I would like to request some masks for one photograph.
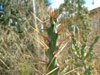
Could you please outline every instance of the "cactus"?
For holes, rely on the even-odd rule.
[[[45,44],[42,40],[41,42],[39,41],[35,38],[33,39],[37,40],[41,45],[42,43],[42,47],[43,45],[46,50],[46,56],[47,56],[49,60],[47,66],[48,71],[47,75],[49,74],[50,75],[59,75],[59,64],[58,64],[56,56],[60,53],[58,52],[65,47],[65,45],[61,47],[63,48],[60,47],[61,45],[66,39],[65,39],[58,44],[58,39],[57,41],[59,33],[65,28],[65,26],[69,24],[72,20],[73,19],[71,19],[58,30],[58,23],[60,22],[57,22],[57,16],[55,15],[58,15],[53,12],[49,12],[50,22],[50,26],[49,27],[44,24],[41,20],[32,13],[33,16],[36,17],[39,22],[45,27],[48,37],[48,38],[43,35],[38,31],[35,29],[34,30],[40,34],[46,41],[46,42]]]
[[[48,37],[46,37],[40,33],[40,32],[35,29],[34,30],[40,34],[46,41],[46,43],[42,42],[44,41],[39,41],[39,37],[37,40],[34,36],[35,41],[36,40],[41,44],[43,45],[46,50],[46,52],[45,52],[47,57],[48,57],[49,60],[47,66],[48,73],[45,75],[59,75],[59,71],[63,71],[64,69],[65,67],[66,69],[66,62],[67,60],[71,60],[73,65],[74,62],[75,64],[75,66],[78,67],[84,67],[86,69],[85,73],[87,73],[87,70],[90,70],[91,66],[87,63],[91,62],[91,61],[93,57],[93,53],[92,51],[95,44],[98,40],[99,36],[95,39],[95,40],[91,45],[88,52],[86,51],[87,41],[87,37],[83,38],[85,40],[83,40],[84,42],[81,47],[81,49],[78,44],[78,40],[76,40],[80,37],[78,37],[79,33],[79,28],[77,26],[73,25],[72,27],[73,31],[72,31],[71,35],[68,36],[71,36],[72,40],[71,38],[72,42],[72,48],[75,58],[74,60],[72,56],[71,55],[71,59],[69,59],[65,60],[65,62],[62,68],[62,65],[58,66],[60,65],[58,64],[56,56],[60,53],[58,52],[61,52],[61,44],[67,39],[65,39],[58,44],[58,38],[59,34],[65,27],[67,25],[71,22],[72,22],[74,18],[71,19],[58,30],[58,23],[60,22],[57,22],[57,18],[56,13],[55,15],[53,11],[51,14],[51,12],[49,13],[50,19],[50,25],[49,27],[44,24],[41,20],[32,13],[32,15],[36,17],[39,22],[45,27]],[[65,43],[64,46],[62,47],[65,47]]]
[[[47,50],[46,55],[48,56],[49,59],[49,63],[48,63],[48,71],[50,71],[53,70],[54,68],[56,68],[58,63],[57,63],[57,59],[56,58],[54,58],[54,56],[55,54],[54,53],[59,49],[59,46],[57,45],[57,38],[58,38],[58,34],[57,34],[57,26],[55,21],[56,21],[56,18],[55,18],[55,21],[53,20],[54,19],[53,16],[52,17],[50,17],[50,23],[51,24],[50,27],[47,28],[47,32],[50,42],[49,42],[48,47],[50,48]],[[58,75],[58,70],[57,70],[51,73],[50,75]],[[53,58],[54,58],[54,59]]]
[[[95,42],[91,43],[91,46],[90,44],[89,49],[85,48],[88,47],[87,44],[87,37],[82,37],[83,39],[83,45],[81,42],[81,45],[83,46],[79,47],[78,40],[75,38],[78,36],[76,36],[79,31],[78,27],[77,26],[73,26],[73,30],[72,41],[73,42],[72,45],[72,49],[74,54],[76,58],[74,62],[77,64],[74,66],[79,67],[84,67],[85,69],[84,75],[91,75],[92,67],[89,63],[93,60],[94,56],[93,49],[95,44],[97,43],[100,36],[97,36],[94,41]]]
[[[48,68],[48,72],[52,71],[53,69],[57,69],[48,75],[59,75],[59,64],[58,64],[56,56],[59,54],[60,50],[61,50],[66,46],[65,45],[67,44],[63,45],[62,49],[60,47],[60,45],[67,39],[65,39],[58,44],[58,40],[57,39],[59,34],[65,27],[67,25],[73,20],[73,18],[71,19],[58,30],[58,26],[57,26],[59,22],[57,22],[57,18],[56,13],[55,15],[53,11],[51,15],[51,13],[49,13],[50,17],[50,27],[47,28],[47,32],[49,41],[49,43],[47,44],[49,48],[46,52],[47,57],[48,55],[49,61],[49,62],[47,66]],[[60,19],[61,21],[62,16]]]

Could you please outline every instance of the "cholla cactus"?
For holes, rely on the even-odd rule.
[[[44,24],[43,23],[42,21],[33,14],[40,22],[46,29],[46,30],[48,37],[46,37],[40,33],[36,30],[46,41],[46,43],[45,43],[42,41],[40,41],[37,39],[38,42],[40,42],[40,44],[42,44],[46,50],[46,56],[47,56],[49,60],[47,66],[48,73],[45,75],[59,75],[59,72],[62,65],[59,66],[57,60],[56,56],[62,51],[62,48],[64,48],[66,44],[64,44],[61,48],[61,44],[67,39],[65,39],[59,43],[58,44],[58,39],[57,41],[60,32],[64,29],[66,25],[68,25],[71,21],[72,23],[74,18],[71,19],[59,29],[58,28],[58,23],[60,22],[57,22],[57,18],[56,13],[55,15],[53,11],[51,14],[51,12],[49,13],[50,19],[50,23],[49,27]],[[79,59],[83,62],[81,64],[81,62],[76,64],[83,65],[83,63],[87,58],[89,58],[90,55],[91,57],[91,53],[93,52],[91,52],[94,46],[94,45],[97,41],[99,37],[96,38],[94,42],[90,47],[89,51],[87,52],[86,53],[85,46],[86,48],[86,43],[82,45],[82,48],[79,48],[77,42],[77,40],[75,39],[77,35],[75,34],[78,33],[79,33],[79,31],[78,27],[73,26],[73,33],[68,36],[71,36],[73,44],[72,42],[72,49],[74,53],[77,58],[75,59]],[[63,64],[63,67],[66,66],[66,62],[64,66]],[[86,55],[86,56],[83,55],[87,54]],[[35,37],[34,39],[36,39]]]
[[[46,41],[46,45],[43,41],[41,42],[44,47],[45,47],[46,51],[46,56],[47,56],[49,60],[47,65],[48,73],[50,75],[59,75],[59,67],[56,56],[58,55],[60,50],[61,50],[61,46],[60,48],[61,44],[67,39],[65,39],[59,43],[58,42],[57,40],[58,38],[59,33],[64,29],[67,24],[68,26],[68,23],[71,23],[69,22],[73,19],[70,20],[66,25],[65,23],[58,31],[58,26],[59,22],[57,22],[57,14],[56,14],[53,12],[49,12],[50,22],[50,26],[49,27],[44,24],[43,23],[40,19],[33,14],[38,20],[38,22],[39,20],[41,24],[46,28],[46,33],[47,31],[48,38],[43,35],[39,33]]]
[[[50,40],[48,44],[49,49],[47,50],[46,55],[48,56],[49,60],[48,67],[48,71],[50,71],[57,67],[57,63],[58,65],[57,60],[54,56],[56,52],[59,48],[59,44],[58,46],[57,41],[58,36],[57,29],[56,20],[57,20],[55,16],[53,16],[53,12],[51,16],[50,14],[50,27],[47,28],[48,39]],[[58,70],[57,70],[53,72],[52,71],[51,75],[58,75]]]
[[[57,22],[57,18],[56,13],[55,15],[53,11],[52,13],[48,13],[50,14],[50,27],[47,28],[47,31],[49,42],[47,45],[49,48],[46,52],[47,57],[48,55],[49,61],[49,62],[47,66],[48,66],[48,70],[49,72],[55,69],[57,69],[55,71],[50,74],[51,75],[59,75],[59,64],[58,64],[56,56],[58,55],[61,49],[60,46],[62,43],[63,41],[64,43],[65,39],[61,42],[58,44],[57,37],[58,39],[58,35],[65,27],[67,25],[72,21],[72,19],[66,24],[64,24],[58,31],[58,23],[60,22]],[[62,17],[61,16],[61,18],[62,18]],[[64,44],[64,46],[65,46],[65,45]]]

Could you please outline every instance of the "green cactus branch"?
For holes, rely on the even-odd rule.
[[[72,19],[74,18],[71,19],[58,30],[58,26],[56,25],[60,22],[57,22],[57,15],[56,17],[57,14],[53,12],[50,12],[49,10],[50,22],[50,26],[48,27],[45,25],[43,23],[39,18],[32,13],[33,16],[37,18],[38,21],[42,24],[43,24],[43,25],[46,29],[46,30],[48,37],[48,38],[43,35],[40,33],[39,33],[40,32],[35,29],[34,30],[42,36],[46,41],[47,39],[47,43],[48,44],[44,45],[43,43],[41,44],[45,47],[47,45],[48,49],[47,51],[46,49],[46,55],[49,59],[48,66],[47,64],[48,74],[50,71],[50,74],[48,75],[59,75],[59,70],[58,66],[59,68],[57,60],[57,56],[60,54],[67,44],[68,42],[61,47],[60,48],[61,44],[63,44],[65,42],[68,37],[67,38],[63,40],[58,44],[58,40],[57,42],[58,38],[59,33],[65,28],[66,24],[67,25],[74,20]],[[57,69],[51,73],[52,70],[56,68],[58,68],[58,69]],[[61,21],[62,16],[60,19]]]

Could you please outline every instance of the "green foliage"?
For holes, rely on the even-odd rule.
[[[2,5],[3,7],[4,5],[4,8],[2,12],[3,12],[2,17],[0,19],[0,23],[2,26],[1,27],[5,28],[5,26],[15,26],[16,27],[16,31],[19,33],[20,33],[24,30],[22,30],[22,25],[19,25],[23,23],[23,19],[20,13],[20,12],[17,7],[15,8],[16,5],[12,4],[12,1],[8,0],[1,0],[0,2]]]
[[[23,65],[21,69],[21,75],[30,75],[30,74],[32,71],[32,67],[31,66],[26,64],[27,65]]]
[[[61,5],[61,7],[59,9],[61,14],[64,10],[66,13],[67,14],[63,16],[65,16],[63,20],[61,21],[65,23],[66,23],[67,20],[73,16],[75,16],[75,17],[74,21],[70,24],[68,26],[69,31],[70,31],[70,27],[73,25],[78,26],[79,30],[80,28],[80,33],[81,37],[87,37],[89,33],[91,30],[91,25],[90,27],[91,23],[90,22],[91,20],[89,16],[89,14],[88,10],[84,5],[85,1],[83,0],[65,0],[65,3]],[[81,41],[82,43],[82,38]]]
[[[51,4],[47,1],[49,0],[45,0],[45,4],[48,6]]]
[[[83,67],[85,70],[83,74],[86,75],[92,75],[93,67],[89,64],[93,61],[94,57],[94,54],[93,49],[95,45],[98,41],[98,40],[100,37],[100,36],[97,36],[94,41],[95,42],[91,43],[91,44],[88,49],[87,41],[87,37],[83,37],[85,38],[84,43],[79,43],[81,42],[78,40],[80,38],[77,38],[77,34],[80,34],[78,33],[79,31],[79,30],[77,26],[72,26],[72,30],[73,28],[72,33],[72,38],[71,36],[72,40],[71,38],[72,42],[72,54],[74,55],[72,55],[65,60],[64,63],[65,64],[69,62],[67,61],[71,61],[72,63],[70,67],[70,65],[65,65],[61,70],[61,72],[63,72],[67,71],[68,72],[71,66],[71,69],[77,68],[80,67],[78,68],[82,67],[81,68]],[[76,73],[80,73],[80,71],[78,72],[77,70]],[[72,75],[73,73],[73,72],[71,73]],[[81,46],[79,45],[81,44]],[[76,74],[74,73],[76,75],[78,74]]]
[[[94,69],[90,66],[85,70],[84,75],[92,75],[91,71]]]
[[[96,37],[93,43],[90,45],[89,49],[87,48],[88,46],[87,46],[87,37],[85,37],[86,40],[84,40],[84,42],[80,48],[78,43],[78,40],[76,39],[76,35],[77,33],[75,31],[77,30],[76,30],[73,32],[74,34],[72,35],[72,41],[73,43],[72,43],[72,49],[75,56],[75,61],[73,62],[78,63],[76,64],[77,67],[80,67],[80,66],[85,68],[85,73],[84,73],[85,75],[91,75],[90,72],[92,70],[90,68],[91,68],[91,66],[89,66],[89,63],[92,62],[93,58],[94,58],[94,52],[93,51],[94,46],[97,42],[99,38],[99,36]],[[89,66],[88,68],[85,67]],[[75,32],[75,33],[74,32]]]
[[[84,58],[85,59],[89,57],[89,55],[92,55],[90,57],[92,57],[93,56],[92,51],[94,46],[98,40],[100,36],[97,36],[94,41],[90,46],[89,50],[87,54]]]

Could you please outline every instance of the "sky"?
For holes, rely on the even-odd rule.
[[[93,0],[85,0],[86,2],[85,6],[90,10],[94,9],[95,8],[100,7],[100,0],[94,0],[94,4],[93,5]],[[49,0],[47,1],[51,4],[50,7],[54,9],[59,7],[60,4],[64,3],[64,0]]]
[[[47,1],[51,4],[50,7],[53,8],[57,8],[61,5],[60,4],[64,3],[64,0],[49,0]]]
[[[89,10],[91,10],[95,8],[100,7],[100,0],[94,0],[94,4],[93,5],[93,0],[85,0],[86,2],[85,6],[88,7]]]

